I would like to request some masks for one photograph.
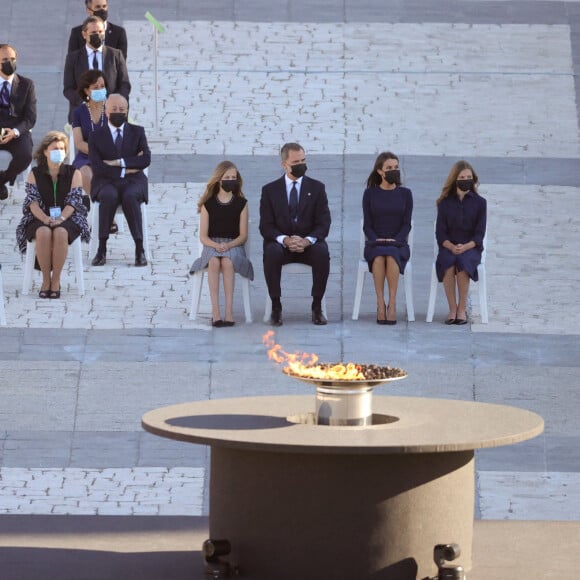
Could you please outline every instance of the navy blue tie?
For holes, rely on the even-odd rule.
[[[293,182],[292,187],[290,192],[289,207],[290,218],[294,221],[297,221],[298,211],[298,194],[296,186],[296,182]]]
[[[122,145],[123,141],[121,129],[119,128],[118,127],[115,142],[115,146],[119,157],[122,157],[121,153],[122,149]]]
[[[8,81],[4,81],[3,84],[2,89],[0,92],[0,106],[4,107],[5,108],[9,107],[9,100],[10,98],[8,85],[9,85]]]
[[[92,67],[93,69],[97,69],[99,68],[98,64],[97,53],[99,51],[93,51],[93,60]]]

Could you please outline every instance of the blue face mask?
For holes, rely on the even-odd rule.
[[[58,165],[62,164],[66,156],[66,152],[62,149],[58,149],[54,150],[55,149],[49,151],[49,157],[51,162]]]
[[[92,89],[91,92],[91,99],[96,102],[101,102],[106,100],[107,95],[106,88],[101,88],[103,89]]]

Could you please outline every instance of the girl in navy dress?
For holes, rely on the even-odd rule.
[[[376,159],[373,170],[367,179],[367,188],[363,195],[363,228],[366,238],[364,256],[373,275],[377,301],[377,324],[386,325],[396,325],[396,300],[399,275],[404,273],[405,266],[410,257],[410,250],[407,241],[410,232],[413,206],[412,190],[401,186],[401,182],[398,157],[390,152],[382,152]],[[385,295],[384,286],[386,279],[388,288],[388,304],[385,303]]]
[[[477,194],[478,176],[467,161],[459,161],[452,167],[437,203],[436,237],[439,251],[436,263],[436,269],[438,280],[443,283],[449,307],[449,311],[445,324],[463,325],[467,323],[467,301],[470,279],[478,281],[477,268],[481,261],[483,242],[486,230],[486,200]]]
[[[228,327],[234,325],[233,314],[233,301],[235,272],[252,281],[254,274],[252,264],[246,255],[244,246],[248,236],[248,206],[242,190],[242,177],[234,164],[229,161],[222,161],[215,169],[198,204],[198,210],[200,214],[200,240],[203,246],[202,255],[191,265],[190,274],[208,267],[208,281],[212,310],[212,327]],[[219,282],[220,272],[223,279],[225,302],[225,314],[223,320],[220,314],[219,295]]]

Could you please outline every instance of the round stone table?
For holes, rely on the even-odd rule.
[[[373,397],[373,425],[368,427],[336,427],[311,424],[314,396],[284,396],[212,400],[186,403],[153,410],[143,415],[142,424],[147,431],[160,436],[211,446],[210,503],[209,516],[210,538],[230,540],[232,554],[223,558],[239,568],[240,576],[257,580],[331,579],[336,580],[414,580],[436,575],[437,569],[433,560],[433,547],[441,543],[459,543],[462,555],[453,563],[471,569],[474,501],[474,450],[518,443],[543,432],[543,420],[538,414],[508,406],[453,400],[406,397]]]

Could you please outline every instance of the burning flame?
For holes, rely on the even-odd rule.
[[[362,380],[366,378],[356,363],[340,363],[333,365],[326,365],[316,364],[320,358],[315,353],[304,353],[302,352],[290,353],[285,352],[281,346],[274,341],[274,332],[270,330],[263,335],[262,339],[264,344],[268,349],[268,358],[279,364],[284,364],[283,373],[309,378],[335,380]]]

